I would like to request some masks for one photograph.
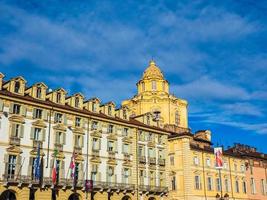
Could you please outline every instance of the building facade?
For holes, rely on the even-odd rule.
[[[23,77],[17,77],[7,81],[3,80],[3,74],[0,75],[0,160],[3,161],[0,168],[0,199],[17,199],[21,200],[44,199],[57,199],[61,200],[74,199],[121,199],[126,200],[131,199],[156,200],[165,199],[168,190],[166,180],[167,176],[166,171],[168,164],[165,159],[167,155],[167,144],[168,132],[157,127],[145,125],[137,120],[129,118],[129,111],[125,108],[115,109],[115,104],[111,102],[104,104],[100,104],[100,100],[96,98],[85,100],[83,95],[78,93],[68,97],[65,90],[61,88],[47,93],[47,86],[43,83],[37,83],[27,88],[26,81]]]

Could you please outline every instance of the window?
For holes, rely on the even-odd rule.
[[[108,115],[112,115],[112,107],[110,106],[108,106]]]
[[[100,147],[99,142],[97,138],[93,138],[92,147],[93,152],[95,150],[99,150]]]
[[[62,121],[63,115],[60,113],[56,113],[55,116],[55,120],[54,118],[55,123],[62,123]]]
[[[130,153],[129,148],[129,144],[123,144],[123,150],[122,150],[124,154],[129,154]]]
[[[91,127],[92,130],[97,130],[98,124],[98,122],[97,121],[93,121]]]
[[[96,102],[92,102],[92,111],[95,112],[96,112]]]
[[[123,183],[129,184],[127,183],[129,183],[129,179],[130,173],[129,172],[130,170],[128,168],[124,168],[123,173]]]
[[[207,183],[207,188],[210,192],[212,189],[212,177],[208,177],[207,180],[208,185]]]
[[[62,132],[58,132],[60,131],[56,132],[56,142],[54,143],[59,144],[63,145],[65,142],[65,134]]]
[[[200,190],[201,188],[200,176],[196,175],[198,176],[195,176],[195,189]]]
[[[140,184],[140,185],[144,185],[144,170],[140,170],[139,178]]]
[[[17,93],[21,92],[20,91],[20,82],[18,81],[16,81],[15,84],[14,92]]]
[[[224,169],[228,169],[228,164],[225,160],[223,165]]]
[[[93,163],[92,168],[91,174],[91,178],[93,181],[97,181],[97,169],[98,169],[97,165],[94,165]]]
[[[138,155],[141,156],[145,156],[144,150],[143,146],[139,146],[138,151]]]
[[[123,136],[127,137],[128,135],[128,133],[129,129],[127,128],[123,128]]]
[[[107,146],[107,151],[109,152],[113,152],[114,150],[114,142],[112,141],[108,141]]]
[[[146,83],[142,82],[142,92],[146,91],[145,90],[145,84]]]
[[[159,177],[159,186],[161,187],[165,186],[164,181],[164,177],[163,172],[160,172]]]
[[[61,103],[61,93],[59,91],[56,96],[56,101],[57,103]]]
[[[110,166],[108,167],[107,176],[107,182],[110,183],[112,182],[112,178],[114,174],[114,168]]]
[[[156,89],[156,81],[152,81],[152,91],[156,91],[157,87]]]
[[[82,147],[83,143],[82,145],[83,142],[82,139],[83,139],[81,135],[75,135],[75,147]]]
[[[216,178],[216,189],[217,191],[221,191],[221,187],[220,178]]]
[[[79,106],[79,97],[75,97],[75,107],[78,108]]]
[[[123,111],[123,119],[127,119],[127,112],[124,108]]]
[[[34,133],[33,137],[34,141],[40,141],[41,139],[41,133],[42,129],[40,128],[34,128],[34,130],[33,135]]]
[[[194,165],[199,165],[199,159],[196,155],[194,158]]]
[[[229,183],[228,179],[225,179],[225,191],[228,192],[229,192]]]
[[[147,137],[147,141],[153,141],[153,134],[152,133],[148,133]]]
[[[180,121],[179,116],[179,112],[177,110],[175,113],[175,125],[177,125],[178,127],[179,123],[179,119]]]
[[[21,125],[19,124],[14,124],[12,127],[13,131],[12,129],[11,136],[18,138],[20,135]]]
[[[251,178],[250,182],[251,192],[252,194],[256,194],[256,187],[254,178]]]
[[[173,175],[171,180],[172,190],[176,190],[176,177],[174,176]]]
[[[42,88],[41,87],[37,87],[36,93],[36,97],[40,99],[41,97],[42,99]]]
[[[244,180],[242,183],[243,194],[244,192],[246,194],[247,193],[246,182]]]
[[[15,174],[16,165],[17,157],[18,156],[13,155],[9,155],[8,160],[7,168],[8,178],[14,178]]]
[[[209,158],[207,158],[206,160],[206,164],[209,168],[211,165],[211,163]]]
[[[148,151],[148,157],[150,158],[154,158],[155,156],[155,152],[153,148],[149,148]]]
[[[239,181],[237,180],[236,179],[235,184],[236,193],[239,193]]]
[[[266,193],[266,187],[265,180],[263,179],[261,179],[261,189],[262,195],[265,195]]]
[[[155,186],[155,172],[154,171],[150,171],[149,173],[150,177],[149,176],[150,182],[150,186]]]
[[[170,163],[173,167],[174,165],[174,156],[170,156]]]
[[[22,105],[14,104],[13,107],[13,114],[20,114],[21,106]]]
[[[161,144],[163,143],[163,138],[160,134],[158,137],[158,143]]]
[[[234,164],[234,170],[237,171],[237,164]]]
[[[81,118],[77,117],[75,119],[75,127],[80,127],[81,125]]]
[[[36,119],[42,119],[42,112],[44,112],[40,109],[34,109],[34,111],[33,116],[34,114],[33,118]]]
[[[147,124],[148,125],[150,125],[150,116],[148,115],[146,116]]]
[[[165,82],[162,82],[162,90],[165,91]]]
[[[115,126],[111,125],[108,125],[108,133],[113,133],[113,127]]]

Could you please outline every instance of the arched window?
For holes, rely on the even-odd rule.
[[[38,86],[37,88],[36,95],[37,98],[41,98],[42,94],[42,88]]]
[[[61,94],[62,93],[58,92],[56,98],[56,102],[59,103],[61,102]]]
[[[142,82],[142,92],[146,91],[145,90],[145,84],[146,83]]]
[[[108,115],[112,115],[112,107],[110,106],[108,106]]]
[[[79,106],[79,97],[75,97],[75,107],[78,108]]]
[[[152,81],[152,91],[156,91],[157,87],[156,86],[156,81]]]
[[[177,110],[175,113],[175,125],[177,125],[178,126],[180,121],[179,116],[179,112]]]
[[[20,91],[20,82],[18,81],[15,82],[15,87],[14,91],[15,93],[19,93]]]
[[[92,111],[95,112],[96,112],[96,102],[92,102]]]

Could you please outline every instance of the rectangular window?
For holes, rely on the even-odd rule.
[[[256,194],[256,187],[254,178],[251,178],[250,183],[251,188],[251,192],[252,194]]]
[[[75,147],[81,147],[82,145],[81,146],[82,141],[81,143],[82,136],[80,135],[75,135]]]
[[[139,146],[138,151],[138,155],[141,156],[146,156],[144,154],[144,150],[143,146]]]
[[[114,150],[114,142],[112,141],[108,141],[107,150],[109,152],[113,152]]]
[[[212,189],[212,177],[208,177],[207,180],[208,186],[207,184],[207,188],[210,192]]]
[[[13,114],[20,114],[21,106],[22,105],[14,104],[13,107]]]
[[[200,176],[196,175],[198,176],[195,176],[195,189],[200,190],[201,188]]]
[[[129,129],[127,128],[123,128],[123,136],[126,137],[128,136],[128,133]]]
[[[56,144],[62,144],[63,145],[65,143],[64,138],[65,136],[63,132],[58,132],[60,131],[56,132]]]
[[[111,125],[108,125],[108,133],[113,133],[113,127],[115,126]]]
[[[229,192],[229,184],[228,179],[225,179],[225,191],[228,192]]]
[[[81,125],[81,118],[77,117],[75,119],[75,127],[80,127]]]
[[[209,168],[211,165],[211,163],[209,158],[207,158],[206,160],[206,164]]]
[[[97,169],[98,169],[97,165],[92,165],[91,178],[93,181],[97,181]]]
[[[174,156],[170,156],[170,163],[173,167],[174,165]]]
[[[176,177],[174,175],[171,180],[172,190],[176,190]]]
[[[98,126],[98,122],[97,121],[93,121],[91,127],[92,130],[97,130]]]
[[[199,159],[196,155],[194,158],[194,165],[199,165]]]
[[[92,111],[95,112],[96,112],[96,103],[94,102],[92,102]]]
[[[8,159],[7,168],[8,178],[14,178],[15,176],[16,164],[17,156],[13,155],[9,155]]]
[[[129,154],[130,153],[129,150],[129,144],[123,144],[123,153],[125,154]]]
[[[236,193],[239,193],[239,183],[237,179],[235,182],[235,185]]]
[[[156,81],[152,81],[152,91],[156,91],[157,87],[156,86]]]
[[[123,175],[123,183],[124,183],[128,184],[129,182],[129,178],[130,174],[129,173],[129,169],[128,168],[124,168]]]
[[[111,117],[112,113],[112,107],[110,106],[108,106],[108,115],[110,115]]]
[[[246,194],[247,193],[246,182],[244,180],[242,184],[243,192],[244,193]]]
[[[62,123],[62,121],[63,115],[60,113],[56,113],[55,116],[55,120],[54,118],[55,123]]]
[[[42,119],[42,110],[40,109],[34,109],[34,113],[32,114],[34,114],[33,118],[36,119]]]
[[[261,179],[261,191],[264,196],[266,193],[266,185],[264,179]]]
[[[21,125],[19,124],[14,124],[12,127],[12,129],[11,136],[14,137],[18,138],[20,135]]]
[[[42,140],[41,135],[41,133],[42,129],[40,128],[34,128],[34,132],[33,139],[36,141],[38,141]]]
[[[216,187],[217,191],[221,191],[221,186],[220,179],[218,178],[216,178]]]

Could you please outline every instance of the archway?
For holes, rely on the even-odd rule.
[[[153,197],[151,197],[147,200],[157,200]]]
[[[69,200],[80,200],[79,195],[76,193],[74,193],[70,195],[68,199]]]
[[[7,190],[3,192],[0,197],[0,200],[16,200],[16,196],[14,192],[10,190]]]
[[[124,200],[131,200],[131,199],[129,196],[125,196],[121,199]]]

